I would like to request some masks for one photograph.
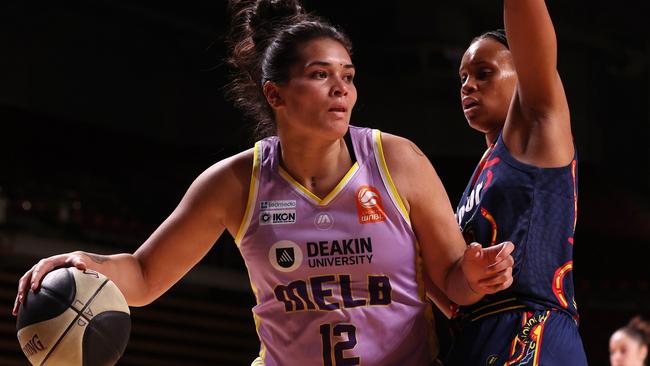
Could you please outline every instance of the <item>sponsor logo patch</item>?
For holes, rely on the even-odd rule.
[[[356,202],[358,213],[359,223],[365,224],[385,221],[386,217],[382,202],[381,196],[375,187],[365,185],[358,188],[356,195]]]
[[[296,200],[275,200],[271,201],[261,201],[260,204],[260,209],[264,210],[268,210],[291,209],[295,209],[296,207]]]
[[[261,225],[287,224],[292,224],[296,222],[296,214],[295,210],[274,210],[270,211],[264,211],[260,212],[259,221]]]
[[[294,242],[287,240],[281,240],[272,245],[269,251],[268,257],[271,264],[275,269],[281,272],[291,272],[297,269],[302,264],[303,258],[303,254],[299,246]]]

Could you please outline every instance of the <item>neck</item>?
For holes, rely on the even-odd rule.
[[[327,141],[312,137],[297,137],[278,131],[281,149],[281,165],[295,180],[317,196],[322,198],[334,188],[352,165],[350,154],[343,138]]]
[[[495,143],[498,136],[501,131],[501,129],[496,129],[485,133],[486,142],[488,149],[494,143]]]

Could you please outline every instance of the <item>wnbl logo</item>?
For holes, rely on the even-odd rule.
[[[290,268],[295,262],[295,256],[293,248],[276,248],[276,260],[278,265],[284,268]]]

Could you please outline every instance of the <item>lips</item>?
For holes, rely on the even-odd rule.
[[[475,98],[469,97],[465,97],[462,101],[463,110],[468,110],[473,108],[479,106],[479,102]]]
[[[341,106],[335,106],[333,107],[332,107],[327,111],[332,112],[340,112],[344,113],[348,110],[345,107]]]

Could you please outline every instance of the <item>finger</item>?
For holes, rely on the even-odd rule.
[[[82,270],[86,270],[87,266],[85,262],[81,257],[77,256],[72,256],[74,257],[69,258],[65,261],[65,265],[77,267],[75,268]]]
[[[508,256],[497,262],[491,264],[487,266],[486,270],[486,274],[488,275],[499,272],[509,267],[513,267],[514,265],[514,259],[512,256],[508,255]]]
[[[32,275],[33,267],[23,275],[20,279],[18,283],[18,288],[16,297],[12,311],[13,316],[17,315],[19,306],[24,302],[24,298],[26,294],[26,289],[30,281]]]
[[[497,245],[483,249],[483,258],[485,259],[486,265],[490,265],[498,263],[507,258],[514,249],[514,245],[510,242],[504,242]]]
[[[482,246],[478,243],[474,242],[469,245],[469,246],[466,250],[465,255],[467,259],[473,260],[480,259],[480,258],[482,254]]]
[[[32,274],[31,282],[30,286],[32,291],[37,291],[40,286],[41,281],[44,276],[54,268],[54,264],[51,262],[55,259],[53,257],[52,259],[44,260],[39,261],[35,267]]]
[[[502,271],[495,274],[489,277],[484,278],[478,281],[479,286],[486,288],[497,286],[501,285],[509,281],[512,277],[512,268],[508,267]]]
[[[515,247],[513,243],[509,241],[508,241],[501,243],[502,247],[502,248],[498,254],[497,254],[496,258],[504,259],[508,256],[514,251]]]
[[[504,290],[508,288],[512,285],[513,281],[512,277],[510,279],[502,284],[498,285],[489,286],[485,289],[486,293],[491,294]]]

